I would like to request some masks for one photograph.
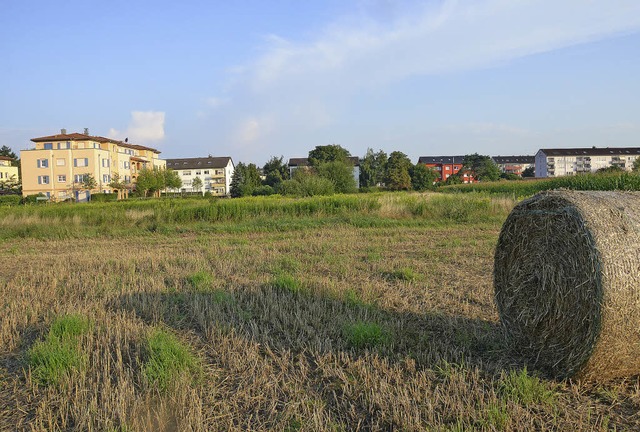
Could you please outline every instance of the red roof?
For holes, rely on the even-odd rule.
[[[6,156],[0,156],[0,160],[2,160],[13,161],[14,159],[10,157]]]
[[[30,140],[33,142],[63,141],[94,141],[102,143],[112,143],[124,147],[139,150],[148,150],[158,154],[162,152],[153,148],[133,144],[98,136],[93,136],[77,133],[72,133],[70,134],[60,134],[49,136],[33,138]]]

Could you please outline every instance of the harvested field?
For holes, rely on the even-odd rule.
[[[608,430],[612,428],[634,430],[640,428],[640,384],[637,377],[594,385],[544,379],[525,369],[523,360],[513,357],[502,336],[493,299],[493,255],[500,228],[513,204],[500,200],[400,195],[380,195],[381,205],[364,213],[304,215],[265,223],[266,219],[180,224],[145,221],[128,232],[112,229],[104,234],[81,223],[52,237],[41,229],[19,230],[21,217],[40,219],[40,215],[16,213],[4,226],[12,232],[0,249],[0,296],[0,430],[303,430],[307,431],[364,430]],[[85,218],[80,207],[77,221]]]

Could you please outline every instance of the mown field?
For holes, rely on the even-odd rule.
[[[640,426],[640,380],[636,377],[600,385],[548,379],[529,371],[503,340],[492,298],[493,253],[500,227],[514,203],[511,199],[463,195],[380,194],[291,200],[271,198],[206,201],[157,201],[67,206],[32,206],[0,209],[0,424],[0,430],[195,431],[221,430],[334,431],[374,430],[437,431],[495,430],[638,430]]]

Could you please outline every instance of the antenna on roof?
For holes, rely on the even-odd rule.
[[[129,137],[125,138],[125,143],[128,143],[128,138]]]
[[[84,128],[84,135],[88,135],[87,136],[89,135],[89,130],[88,128]]]

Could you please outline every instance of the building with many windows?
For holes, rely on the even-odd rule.
[[[165,168],[165,161],[159,158],[160,150],[97,136],[90,136],[87,129],[82,133],[68,133],[63,128],[60,134],[35,138],[31,140],[35,144],[35,148],[21,151],[22,185],[24,196],[42,193],[54,201],[73,199],[79,201],[86,201],[92,192],[112,193],[114,191],[109,185],[116,174],[125,183],[133,186],[141,169]],[[90,191],[84,189],[83,183],[89,174],[96,180],[96,188]],[[125,191],[118,191],[121,195]]]
[[[627,171],[631,170],[635,161],[640,155],[640,147],[600,148],[593,147],[587,148],[545,149],[540,149],[535,156],[535,177],[555,177],[585,173],[595,172],[601,169],[616,166]]]
[[[465,156],[420,156],[418,162],[418,163],[423,164],[432,169],[438,174],[435,182],[442,182],[447,180],[450,176],[455,175],[463,168]],[[469,173],[462,173],[461,180],[465,183],[471,183],[475,181],[473,175]]]
[[[181,192],[199,192],[203,194],[209,192],[215,196],[225,196],[230,194],[230,185],[234,170],[234,165],[230,157],[211,157],[195,158],[167,159],[166,164],[167,169],[171,169],[177,172],[182,182]],[[194,181],[197,177],[200,179],[201,187],[194,187]],[[173,192],[180,192],[177,190],[170,190]]]
[[[15,184],[19,182],[19,174],[17,166],[12,166],[13,159],[9,157],[5,156],[0,156],[0,184],[7,184],[5,185]]]
[[[524,170],[528,168],[534,167],[535,161],[535,156],[493,156],[492,159],[496,164],[499,168],[502,173],[509,174],[513,174],[521,176]]]

